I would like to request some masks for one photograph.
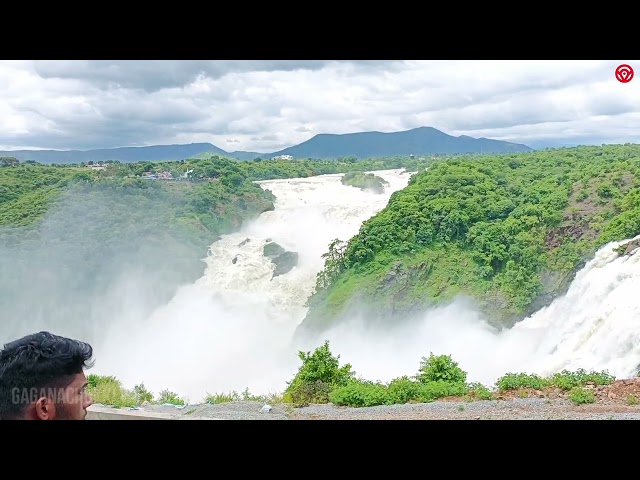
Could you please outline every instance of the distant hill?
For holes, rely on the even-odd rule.
[[[265,153],[250,152],[240,151],[237,151],[226,154],[229,156],[236,159],[241,160],[253,160],[257,158],[267,159],[274,155],[273,154]]]
[[[454,137],[431,127],[420,127],[411,130],[387,133],[379,132],[364,132],[348,134],[319,134],[300,144],[272,153],[264,153],[237,151],[230,153],[209,143],[195,143],[183,145],[162,145],[138,147],[125,147],[84,151],[34,150],[0,151],[0,156],[12,156],[21,161],[33,160],[42,163],[78,163],[96,161],[116,160],[122,162],[155,161],[173,161],[202,156],[206,154],[216,154],[241,160],[252,160],[259,157],[265,159],[281,155],[290,155],[297,158],[335,159],[339,157],[353,156],[359,158],[410,155],[527,152],[534,150],[526,145],[483,138],[478,139],[467,136]]]
[[[173,161],[193,157],[205,152],[215,153],[226,156],[228,155],[225,151],[209,143],[194,143],[182,145],[164,145],[133,147],[121,147],[109,149],[85,150],[87,151],[75,150],[64,151],[56,150],[30,150],[0,151],[0,156],[12,156],[21,161],[32,160],[42,164],[57,163],[63,164],[115,160],[125,163],[144,161]]]
[[[487,153],[503,153],[532,151],[533,149],[525,145],[483,138],[477,139],[467,136],[454,137],[431,127],[421,127],[405,131],[388,133],[376,132],[367,132],[348,134],[320,134],[303,143],[271,154],[271,156],[284,155],[291,155],[295,158],[336,158],[342,156],[354,156],[360,158],[366,158],[380,156],[440,154]]]

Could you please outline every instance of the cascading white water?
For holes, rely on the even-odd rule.
[[[260,182],[277,196],[275,211],[265,213],[238,233],[228,235],[211,246],[205,275],[192,285],[180,289],[171,302],[143,321],[127,319],[127,323],[115,323],[96,346],[96,373],[115,375],[129,387],[142,382],[155,393],[167,388],[198,403],[208,394],[248,390],[252,393],[282,392],[301,364],[290,338],[306,313],[305,302],[313,287],[329,242],[335,238],[347,239],[357,233],[362,222],[386,206],[390,193],[406,186],[410,174],[399,171],[375,172],[391,183],[383,196],[341,185],[339,175]],[[492,330],[469,304],[458,302],[423,313],[412,327],[390,328],[382,332],[358,328],[358,319],[325,333],[309,350],[328,339],[342,363],[349,362],[360,377],[384,381],[418,372],[420,357],[434,354],[450,354],[469,375],[469,379],[490,385],[501,375],[508,372],[550,373],[566,368],[607,369],[618,377],[632,376],[640,360],[640,298],[634,293],[640,291],[640,249],[629,256],[619,257],[612,250],[619,242],[603,247],[594,258],[576,277],[567,295],[509,330],[498,333]],[[272,279],[273,266],[262,250],[268,239],[299,255],[298,265],[292,271]]]
[[[258,182],[277,196],[274,212],[266,212],[239,232],[225,236],[211,246],[204,276],[192,285],[182,288],[168,304],[143,321],[127,319],[112,326],[97,344],[95,373],[114,375],[129,387],[142,382],[155,393],[167,388],[189,397],[191,401],[200,401],[209,393],[249,390],[253,393],[282,392],[297,370],[299,359],[290,342],[295,329],[306,314],[305,302],[315,286],[316,275],[324,266],[323,255],[334,238],[346,240],[357,233],[363,222],[385,207],[392,193],[406,186],[411,174],[401,169],[375,172],[389,183],[382,195],[343,185],[340,174]],[[298,265],[286,274],[272,278],[274,265],[262,252],[269,240],[275,242],[287,250],[298,253]]]
[[[567,294],[505,333],[505,340],[509,341],[511,337],[540,338],[530,358],[523,365],[529,364],[531,369],[545,375],[565,369],[574,370],[580,368],[607,370],[620,378],[635,376],[640,364],[640,302],[637,297],[640,290],[640,248],[628,255],[621,256],[613,250],[623,242],[614,242],[600,249],[595,256],[576,276]]]

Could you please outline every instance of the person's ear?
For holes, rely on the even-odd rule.
[[[55,406],[53,402],[50,398],[44,396],[39,398],[35,403],[35,414],[38,420],[53,420],[55,416]]]

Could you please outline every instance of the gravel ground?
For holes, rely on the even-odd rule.
[[[180,409],[171,406],[149,405],[141,409],[146,411],[170,413],[176,419],[183,420],[205,418],[225,420],[437,420],[444,419],[493,420],[526,419],[537,420],[640,420],[640,406],[612,405],[603,404],[575,405],[565,399],[523,398],[504,400],[464,402],[458,401],[440,401],[424,404],[409,404],[360,408],[342,407],[331,405],[312,405],[301,408],[294,408],[284,405],[273,405],[269,412],[262,411],[263,404],[259,402],[241,401],[217,404],[213,405],[209,404],[193,405]]]

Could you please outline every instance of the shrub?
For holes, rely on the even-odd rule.
[[[565,390],[570,390],[575,387],[584,385],[588,383],[592,383],[595,385],[607,385],[613,382],[616,379],[606,371],[600,372],[593,371],[589,372],[583,369],[579,369],[573,373],[567,370],[564,370],[551,376],[550,383],[559,387]]]
[[[144,402],[149,402],[149,403],[153,402],[153,394],[146,389],[143,382],[140,384],[134,386],[133,392],[135,396],[138,403],[141,404]]]
[[[175,393],[167,389],[160,392],[160,395],[157,403],[164,404],[181,405],[185,405],[185,400],[181,398]]]
[[[579,405],[582,404],[594,403],[596,400],[594,393],[581,387],[575,387],[570,391],[569,395],[569,399],[574,403]]]
[[[329,403],[329,394],[335,387],[347,385],[354,378],[355,374],[351,369],[351,364],[346,364],[340,368],[339,363],[339,356],[333,356],[329,347],[329,342],[325,341],[323,345],[319,347],[312,353],[299,352],[298,356],[302,360],[302,364],[294,378],[288,384],[283,400],[300,406],[312,403]]]
[[[549,381],[535,374],[519,373],[507,373],[501,377],[496,381],[496,385],[499,391],[511,390],[515,390],[523,388],[530,388],[538,390],[550,385]]]
[[[434,356],[432,352],[428,358],[422,356],[419,372],[417,379],[423,383],[440,381],[450,383],[460,383],[464,384],[468,375],[459,367],[457,362],[453,361],[450,355],[446,355]]]
[[[468,387],[463,383],[453,383],[441,380],[433,381],[421,384],[417,396],[415,400],[422,403],[428,403],[444,397],[455,396],[463,396],[468,393]]]
[[[482,400],[490,400],[494,399],[494,395],[492,391],[487,387],[479,383],[473,383],[468,386],[468,392],[471,397]]]
[[[387,392],[389,399],[392,404],[404,404],[412,401],[416,401],[419,396],[420,388],[422,384],[412,380],[406,376],[394,379],[390,382],[387,388]]]
[[[393,403],[391,402],[385,385],[368,381],[350,381],[347,385],[335,388],[329,395],[329,401],[337,405],[355,407],[365,407],[381,405]]]
[[[87,375],[87,391],[92,397],[94,402],[97,403],[118,408],[121,407],[130,407],[138,405],[139,401],[136,397],[135,393],[125,389],[117,378],[112,376],[102,376],[94,374]]]

